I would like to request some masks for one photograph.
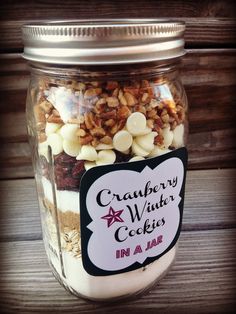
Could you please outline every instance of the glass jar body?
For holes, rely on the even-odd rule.
[[[129,66],[122,65],[110,67],[75,67],[65,68],[47,67],[32,65],[32,75],[27,100],[27,122],[40,206],[44,241],[48,258],[54,274],[63,286],[76,295],[93,300],[112,300],[138,294],[149,288],[165,274],[173,262],[176,254],[177,244],[155,261],[143,267],[123,273],[106,276],[94,276],[87,273],[82,262],[80,213],[84,210],[80,205],[80,183],[85,172],[94,167],[99,167],[110,164],[134,162],[156,157],[185,146],[188,131],[187,116],[187,102],[185,93],[179,78],[176,65],[141,64]]]

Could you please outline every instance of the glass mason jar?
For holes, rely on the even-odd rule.
[[[23,26],[24,56],[31,65],[31,78],[27,99],[27,122],[40,207],[44,242],[49,262],[56,277],[63,286],[74,294],[92,300],[113,300],[139,294],[149,288],[167,272],[175,257],[182,219],[187,155],[185,146],[188,129],[186,96],[178,74],[179,59],[184,53],[183,35],[185,26],[182,22],[151,20],[98,20],[29,25]]]

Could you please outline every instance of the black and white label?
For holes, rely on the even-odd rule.
[[[149,264],[160,257],[173,247],[178,239],[181,227],[184,198],[184,190],[187,160],[187,151],[184,147],[164,155],[141,161],[95,167],[86,172],[81,183],[80,205],[81,213],[81,232],[82,258],[84,267],[89,274],[99,276],[115,274],[133,270]]]

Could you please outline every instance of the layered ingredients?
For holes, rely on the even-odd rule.
[[[34,111],[37,132],[40,175],[39,179],[42,190],[41,195],[45,218],[44,230],[47,246],[47,251],[51,264],[63,283],[72,291],[89,298],[100,299],[114,298],[138,292],[145,288],[166,271],[174,259],[175,253],[175,247],[159,259],[145,267],[127,273],[110,276],[98,277],[89,275],[83,268],[81,254],[80,231],[80,212],[84,209],[79,207],[80,181],[85,172],[94,167],[123,162],[134,162],[162,155],[185,145],[186,117],[186,103],[185,96],[178,88],[178,83],[163,76],[148,80],[124,81],[108,80],[86,81],[43,78],[39,83]]]

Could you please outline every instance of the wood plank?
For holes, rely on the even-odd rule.
[[[183,224],[183,230],[194,231],[199,230],[229,228],[236,227],[235,218],[235,212],[236,196],[234,188],[236,184],[236,169],[224,169],[220,170],[188,171],[187,175],[185,205]],[[1,241],[7,241],[41,239],[41,232],[39,212],[34,180],[32,179],[24,179],[20,180],[4,180],[0,181],[0,194],[2,197],[0,204],[0,219]],[[13,197],[17,194],[17,198]]]
[[[30,148],[28,143],[21,142],[19,143],[4,143],[0,145],[0,178],[24,178],[33,176],[33,171],[32,166],[31,153]]]
[[[71,295],[62,288],[52,275],[46,260],[42,240],[1,243],[0,248],[2,253],[1,264],[0,289],[1,309],[9,313],[55,313],[118,313],[157,313],[158,309],[162,313],[227,313],[234,313],[236,284],[234,279],[236,259],[234,240],[236,235],[236,229],[227,230],[212,230],[189,232],[183,232],[181,236],[178,256],[176,262],[171,270],[161,282],[147,294],[136,300],[111,304],[88,303]]]
[[[213,131],[209,131],[197,133],[190,134],[188,140],[189,162],[189,169],[201,169],[214,168],[235,167],[236,161],[236,142],[235,144],[236,128],[221,130]]]
[[[12,240],[10,241],[26,239],[28,240],[37,239],[42,239],[42,234],[40,220],[40,216],[37,197],[36,192],[36,185],[34,179],[24,179],[22,180],[13,180],[5,181],[7,180],[0,181],[0,193],[1,197],[0,208],[0,220],[1,240]]]
[[[12,113],[0,114],[0,120],[1,130],[5,130],[4,131],[0,136],[0,142],[3,143],[3,142],[7,143],[11,142],[15,143],[20,142],[26,142],[28,139],[27,134],[26,121],[26,117],[25,112],[16,112]]]
[[[221,0],[215,1],[203,0],[200,2],[179,0],[178,2],[171,0],[167,1],[163,0],[159,0],[158,3],[154,0],[136,0],[134,5],[133,1],[128,2],[125,0],[121,0],[118,2],[106,0],[100,0],[99,3],[95,0],[80,0],[79,2],[75,0],[62,1],[58,0],[39,1],[35,0],[24,0],[20,1],[14,0],[9,1],[3,0],[1,3],[2,20],[29,19],[47,18],[56,19],[66,18],[68,19],[83,18],[98,18],[99,14],[103,14],[103,18],[113,17],[124,13],[122,9],[125,9],[126,15],[132,17],[140,18],[140,12],[142,12],[142,16],[153,17],[158,17],[162,18],[167,16],[172,17],[228,17],[235,18],[235,11],[234,0]],[[25,10],[26,6],[28,10]]]
[[[217,0],[217,2],[205,0],[199,2],[181,0],[177,2],[173,0],[168,2],[161,0],[157,2],[154,0],[141,0],[135,1],[135,5],[132,1],[121,0],[117,2],[106,0],[99,1],[99,5],[95,0],[84,0],[78,1],[74,0],[56,2],[52,0],[46,2],[30,1],[19,1],[15,0],[10,2],[6,1],[1,2],[2,19],[0,33],[0,44],[2,51],[16,50],[22,49],[21,34],[21,26],[26,23],[46,20],[77,19],[118,18],[124,18],[124,11],[128,18],[138,18],[142,17],[151,18],[175,18],[186,21],[187,27],[185,38],[188,46],[201,46],[208,47],[213,46],[218,47],[235,45],[235,34],[236,30],[234,1]]]

